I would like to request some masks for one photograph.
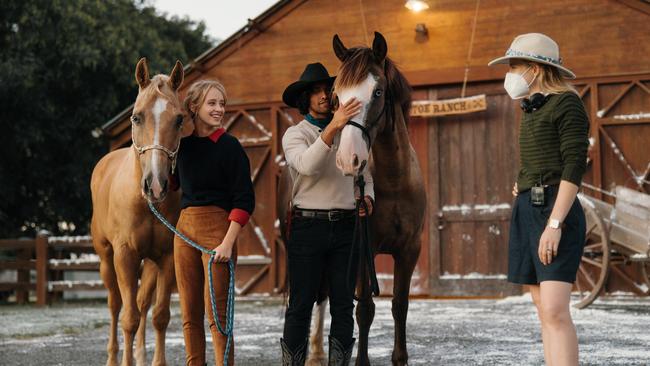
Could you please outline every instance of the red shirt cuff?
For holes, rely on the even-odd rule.
[[[240,224],[242,227],[246,225],[250,218],[250,214],[246,211],[238,208],[235,208],[230,211],[229,218],[227,218],[231,221],[234,221]]]

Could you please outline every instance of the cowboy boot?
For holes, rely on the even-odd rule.
[[[289,348],[282,338],[281,340],[282,356],[282,366],[304,366],[306,359],[308,344],[307,340],[301,345],[293,353]]]
[[[329,336],[329,357],[328,366],[348,366],[350,362],[352,353],[354,346],[356,340],[353,337],[352,341],[348,347],[344,347],[336,338]]]

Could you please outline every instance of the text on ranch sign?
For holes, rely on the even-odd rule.
[[[486,97],[484,94],[475,96],[462,98],[443,100],[428,100],[412,101],[411,116],[417,116],[424,117],[448,115],[469,113],[486,110],[487,108]]]

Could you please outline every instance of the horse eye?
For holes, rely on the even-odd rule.
[[[140,122],[141,121],[139,116],[134,114],[134,115],[131,116],[130,119],[133,124],[139,124]]]
[[[177,127],[180,127],[182,125],[183,121],[183,117],[182,115],[178,115],[176,118],[175,124],[176,122]]]
[[[375,94],[375,97],[380,97],[382,94],[383,93],[381,89],[377,89],[374,94]]]

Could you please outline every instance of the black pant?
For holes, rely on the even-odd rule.
[[[349,258],[353,245],[354,217],[332,222],[327,220],[298,217],[292,219],[290,238],[288,244],[288,261],[290,296],[285,318],[283,337],[288,347],[293,351],[303,344],[308,337],[313,306],[316,301],[322,278],[328,281],[331,320],[330,335],[346,346],[351,343],[354,327],[353,311],[354,307],[353,298],[358,263],[357,248],[353,248],[355,253],[352,262],[352,268],[348,271]]]

